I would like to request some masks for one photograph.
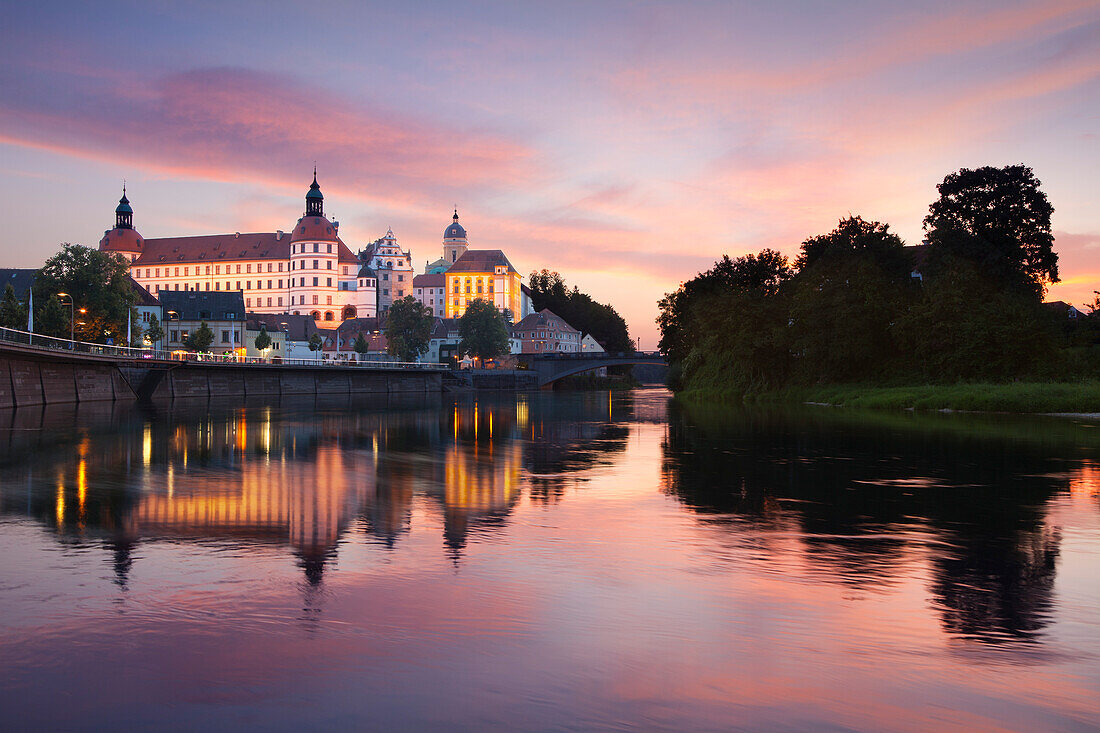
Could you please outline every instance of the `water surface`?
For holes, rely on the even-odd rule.
[[[662,389],[342,403],[180,404],[155,408],[91,405],[0,412],[0,711],[6,729],[313,729],[332,728],[510,730],[948,729],[1088,730],[1100,722],[1100,424],[1035,417],[846,412],[828,409],[745,410],[678,408]]]

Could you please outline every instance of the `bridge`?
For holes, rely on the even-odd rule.
[[[554,382],[567,377],[605,367],[641,365],[652,365],[667,366],[667,360],[658,352],[635,352],[630,354],[596,353],[587,352],[581,353],[517,354],[517,360],[538,375],[538,381],[540,388],[552,386]]]
[[[34,405],[119,400],[156,400],[183,398],[218,399],[229,397],[312,395],[336,396],[340,395],[441,392],[445,365],[437,364],[369,361],[336,363],[319,359],[267,359],[252,357],[178,353],[71,341],[0,327],[0,408]]]

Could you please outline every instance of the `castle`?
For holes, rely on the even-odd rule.
[[[443,235],[443,257],[426,267],[428,275],[414,275],[411,252],[402,249],[391,230],[355,255],[339,236],[339,223],[324,216],[324,197],[315,174],[305,198],[305,212],[290,232],[241,233],[144,239],[133,226],[133,210],[124,190],[115,212],[115,227],[105,232],[98,249],[119,254],[130,263],[130,275],[156,298],[162,291],[241,291],[248,313],[311,315],[319,327],[330,328],[351,318],[371,318],[384,314],[395,300],[411,295],[430,308],[433,315],[452,318],[461,316],[470,301],[478,297],[489,299],[518,322],[531,308],[519,274],[500,250],[472,250],[456,213]],[[423,282],[413,282],[430,276],[435,287],[426,289]]]

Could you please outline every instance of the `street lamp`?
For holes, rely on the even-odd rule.
[[[72,296],[69,294],[64,292],[60,292],[56,294],[60,298],[68,298],[70,302],[67,304],[70,309],[70,342],[74,342],[74,319],[75,315],[74,310],[74,302]]]

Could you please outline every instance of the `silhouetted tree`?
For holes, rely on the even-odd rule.
[[[419,302],[412,296],[405,296],[392,304],[387,317],[385,332],[389,354],[399,356],[401,360],[409,362],[417,360],[428,349],[433,321],[431,309]]]
[[[460,353],[472,355],[482,360],[492,359],[509,352],[509,335],[508,324],[503,315],[490,301],[479,298],[469,303],[458,325],[460,340],[459,349]]]

